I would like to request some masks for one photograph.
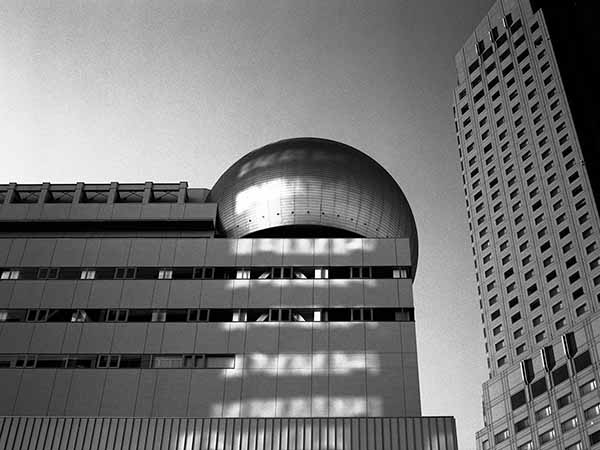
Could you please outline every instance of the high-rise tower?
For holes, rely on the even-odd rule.
[[[187,188],[187,184],[138,184],[0,185],[0,450],[17,449],[214,449],[223,450],[362,449],[457,449],[453,417],[421,417],[412,286],[417,262],[417,235],[414,219],[404,194],[386,170],[365,154],[349,146],[328,140],[303,138],[277,142],[247,154],[226,171],[211,190]]]
[[[599,348],[600,338],[600,279],[599,220],[597,202],[599,198],[597,110],[597,71],[591,63],[598,48],[593,15],[579,2],[503,0],[496,2],[456,57],[458,81],[454,97],[454,115],[479,294],[489,376],[483,387],[484,429],[477,434],[478,449],[588,449],[600,442]]]

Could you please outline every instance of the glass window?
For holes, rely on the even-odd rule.
[[[539,440],[540,444],[544,444],[551,441],[555,439],[556,435],[554,429],[547,430],[549,431],[544,432],[539,435]]]
[[[600,417],[600,403],[589,408],[584,411],[584,416],[587,423],[587,425],[593,425],[597,423],[598,423],[598,417]]]
[[[596,390],[597,388],[597,383],[595,379],[585,383],[579,387],[580,395],[583,396],[587,394]]]
[[[173,273],[172,269],[160,269],[158,275],[158,279],[172,279],[173,275]]]
[[[552,409],[550,405],[549,405],[537,410],[535,413],[535,417],[537,421],[538,421],[546,417],[549,417],[552,413]]]
[[[561,423],[561,430],[564,434],[565,433],[576,428],[578,424],[578,417],[574,416]]]

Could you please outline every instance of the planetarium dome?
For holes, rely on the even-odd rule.
[[[218,203],[218,225],[220,233],[231,238],[252,237],[323,237],[410,238],[414,264],[417,258],[417,233],[414,218],[409,205],[401,189],[389,173],[371,157],[352,147],[335,141],[317,138],[294,138],[273,143],[252,151],[233,164],[219,179],[210,192],[208,201]]]

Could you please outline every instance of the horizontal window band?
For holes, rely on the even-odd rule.
[[[354,308],[247,308],[241,309],[223,308],[135,309],[118,308],[52,309],[0,309],[0,322],[58,323],[140,323],[163,322],[345,322],[414,322],[414,308],[356,307]]]
[[[282,267],[278,266],[263,266],[259,267],[20,267],[0,268],[0,281],[21,280],[127,280],[135,279],[142,280],[223,279],[254,280],[293,279],[402,279],[411,278],[411,267],[401,266],[305,266],[301,267],[291,266]]]
[[[202,231],[214,231],[214,220],[133,220],[111,220],[103,221],[99,220],[83,221],[74,220],[64,221],[45,220],[25,221],[2,221],[2,231],[7,233],[9,232],[28,233],[79,233],[122,232],[155,232],[172,231],[179,232]]]
[[[151,368],[160,369],[235,369],[235,354],[0,354],[0,369],[8,369],[12,368],[19,369],[111,369],[147,369]]]

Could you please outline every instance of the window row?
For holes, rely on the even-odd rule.
[[[146,369],[150,368],[163,369],[174,369],[178,368],[195,369],[233,369],[235,365],[235,354],[230,354],[0,354],[0,368],[19,368],[32,369],[36,368],[55,369],[120,369]]]
[[[600,403],[588,408],[584,412],[584,416],[588,425],[592,425],[597,422],[600,415]],[[577,416],[573,416],[561,421],[560,426],[562,433],[567,433],[577,428],[579,424],[579,420]],[[534,414],[536,421],[540,421],[552,415],[553,410],[551,405],[546,405],[536,410]],[[578,388],[582,397],[598,389],[596,380],[592,380],[583,384]],[[555,430],[553,428],[538,434],[539,444],[542,445],[556,438]],[[528,428],[532,425],[528,416],[515,422],[513,426],[515,434]],[[573,402],[573,393],[568,393],[557,399],[557,407],[560,409]],[[508,429],[505,429],[494,435],[496,444],[509,438],[510,434]],[[519,450],[533,449],[534,447],[531,441],[519,446]],[[572,447],[576,449],[582,447]]]
[[[210,309],[206,308],[188,309],[90,309],[8,309],[0,310],[0,322],[71,322],[75,323],[124,322],[278,322],[348,322],[352,321],[399,322],[414,322],[414,308],[276,308]]]
[[[569,364],[564,364],[558,367],[552,367],[548,369],[549,373],[548,378],[550,382],[550,387],[545,377],[541,378],[533,382],[533,367],[530,360],[525,360],[521,362],[522,372],[525,381],[528,385],[528,389],[522,389],[511,396],[511,409],[515,410],[538,397],[553,388],[568,380],[571,372],[573,376],[592,365],[591,358],[589,351],[585,351],[572,359],[571,369],[569,369]],[[559,398],[558,405],[558,410],[567,404],[562,404]],[[579,393],[583,396],[588,391],[582,392],[590,387],[588,386]]]
[[[89,268],[73,267],[40,267],[0,268],[0,280],[33,280],[37,279],[50,280],[80,280],[140,279],[147,280],[154,279],[167,280],[176,279],[350,279],[354,278],[373,279],[403,279],[410,278],[410,267],[384,266],[363,266],[293,267],[288,267],[118,267],[93,267]]]

